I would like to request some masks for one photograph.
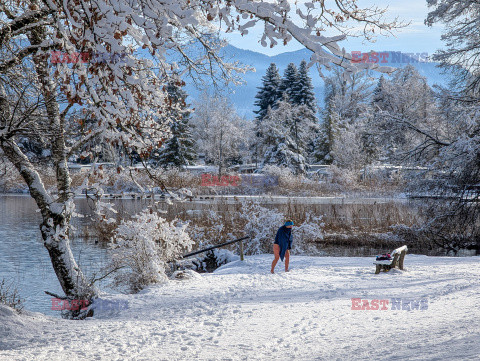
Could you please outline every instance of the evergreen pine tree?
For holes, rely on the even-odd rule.
[[[172,137],[162,146],[158,157],[157,164],[166,167],[172,166],[177,167],[194,164],[196,158],[196,154],[194,148],[194,142],[189,122],[190,112],[187,108],[186,100],[187,94],[181,87],[185,85],[183,82],[178,81],[169,83],[167,87],[168,99],[172,106],[168,114],[172,120],[170,127]]]
[[[277,101],[281,98],[281,94],[279,90],[281,83],[281,79],[279,74],[278,69],[274,63],[271,63],[266,72],[265,76],[262,77],[262,86],[258,88],[259,90],[255,98],[257,99],[254,104],[260,109],[254,111],[255,114],[257,114],[257,120],[262,120],[265,116],[269,107],[273,109],[276,107]]]
[[[374,89],[372,101],[372,105],[374,106],[374,110],[386,110],[389,100],[389,95],[387,90],[388,86],[384,76],[382,75],[379,80],[375,89]]]
[[[319,136],[316,141],[316,149],[315,156],[318,161],[321,161],[326,164],[330,164],[333,162],[332,153],[334,138],[334,133],[335,125],[338,121],[338,115],[335,109],[334,99],[336,95],[336,89],[331,79],[327,78],[325,82],[325,108],[323,112],[323,119]]]
[[[316,97],[315,99],[314,88],[312,84],[312,80],[308,74],[308,69],[306,61],[302,60],[300,64],[298,72],[297,85],[297,92],[294,98],[294,104],[301,105],[305,105],[315,114],[317,110]]]
[[[259,89],[259,91],[255,97],[257,99],[254,104],[259,109],[253,112],[257,115],[255,125],[255,139],[251,146],[251,149],[254,160],[258,163],[263,153],[264,144],[265,140],[261,125],[262,121],[268,113],[269,109],[273,109],[277,107],[277,103],[281,96],[279,89],[281,84],[281,78],[278,69],[274,63],[271,63],[266,72],[265,76],[262,77],[262,85]]]
[[[313,87],[312,80],[309,75],[306,61],[302,60],[299,67],[296,89],[296,95],[294,99],[294,104],[303,108],[302,112],[303,114],[302,120],[304,123],[308,122],[310,123],[308,140],[305,148],[307,153],[307,157],[310,162],[316,162],[318,157],[316,156],[318,145],[316,140],[317,140],[320,134],[319,129],[318,119],[316,114],[318,109]]]
[[[287,100],[292,104],[295,104],[298,97],[299,89],[299,74],[297,68],[294,63],[289,63],[284,73],[279,89],[282,96],[285,94],[287,96]]]

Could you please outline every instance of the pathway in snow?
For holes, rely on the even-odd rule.
[[[406,255],[406,272],[396,270],[374,276],[373,258],[292,257],[290,273],[284,273],[280,262],[275,275],[268,273],[272,255],[247,257],[246,262],[237,261],[220,268],[216,272],[181,281],[170,281],[166,284],[148,289],[137,295],[112,295],[104,298],[127,301],[129,309],[121,313],[116,311],[97,312],[96,317],[85,321],[70,321],[50,318],[39,314],[17,316],[0,307],[0,360],[195,360],[314,360],[367,360],[391,358],[402,360],[476,360],[480,354],[480,270],[478,257],[454,258]],[[393,310],[390,303],[387,310],[352,310],[352,298],[388,300],[395,298],[428,301],[428,310]]]

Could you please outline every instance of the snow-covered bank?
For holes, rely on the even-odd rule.
[[[364,204],[401,203],[406,203],[411,202],[411,198],[408,198],[403,192],[394,196],[370,195],[366,196],[362,194],[347,193],[331,196],[293,196],[271,195],[218,195],[200,194],[187,198],[188,202],[201,203],[216,203],[235,204],[242,201],[255,201],[264,204],[287,204],[291,202],[302,204]],[[152,198],[152,194],[133,193],[113,194],[106,193],[103,197],[108,200],[112,199],[123,200],[134,200],[138,199],[149,200]],[[169,200],[172,202],[177,202],[173,197],[160,194],[154,194],[153,197],[155,201],[164,201]],[[30,197],[29,193],[0,193],[0,197]],[[86,199],[85,194],[77,194],[74,199]],[[186,202],[183,198],[180,202]]]
[[[104,298],[128,304],[128,309],[119,311],[112,307],[105,307],[96,314],[95,318],[84,321],[69,321],[32,314],[17,316],[0,310],[1,360],[177,360],[183,359],[222,360],[227,359],[294,360],[368,360],[390,358],[402,360],[474,360],[480,353],[480,308],[478,304],[480,293],[480,270],[478,257],[454,258],[407,255],[405,263],[407,272],[396,271],[374,275],[373,257],[350,258],[336,257],[292,257],[291,272],[285,273],[277,266],[277,274],[268,274],[272,255],[259,255],[225,265],[213,273],[152,287],[136,295],[111,295]],[[352,310],[352,298],[367,300],[388,300],[387,310]],[[411,305],[422,300],[423,310],[393,310],[392,299]]]

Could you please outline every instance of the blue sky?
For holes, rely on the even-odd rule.
[[[339,45],[344,47],[348,52],[355,51],[367,52],[372,50],[377,52],[382,51],[400,51],[406,53],[427,53],[430,55],[444,45],[440,39],[442,31],[442,26],[438,25],[431,27],[424,26],[424,21],[429,11],[426,0],[358,0],[359,6],[367,6],[375,4],[383,8],[388,7],[387,19],[392,19],[398,16],[400,20],[412,23],[407,27],[395,32],[395,36],[378,36],[375,43],[367,42],[359,38],[351,38],[345,41],[340,42]],[[271,49],[262,47],[258,42],[261,36],[261,27],[250,29],[248,36],[241,37],[239,34],[226,34],[226,38],[230,41],[231,44],[239,48],[251,50],[268,55],[274,55],[290,51],[294,51],[303,48],[299,43],[292,41],[287,46],[279,45]]]

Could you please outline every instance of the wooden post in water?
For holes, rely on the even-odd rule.
[[[243,261],[244,261],[244,254],[243,241],[244,240],[240,241],[240,260]]]

